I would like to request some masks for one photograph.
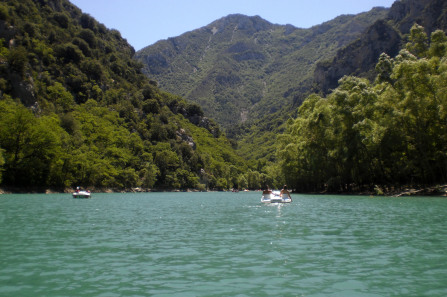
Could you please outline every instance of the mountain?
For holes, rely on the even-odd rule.
[[[255,179],[248,179],[248,174],[254,173],[242,158],[235,154],[230,142],[211,119],[207,118],[199,106],[158,88],[156,82],[147,78],[141,71],[142,65],[134,59],[134,50],[118,31],[107,28],[66,0],[8,0],[0,2],[0,186],[20,190],[34,190],[39,191],[50,188],[62,190],[68,187],[79,186],[100,189],[120,189],[141,188],[170,189],[205,188],[224,189],[235,187],[260,188],[259,172]]]
[[[302,101],[311,89],[316,62],[330,59],[336,52],[361,36],[362,32],[376,21],[385,17],[388,11],[384,8],[376,8],[368,12],[355,15],[344,15],[309,29],[302,29],[289,25],[272,24],[258,16],[247,16],[238,14],[226,16],[204,27],[167,40],[160,41],[137,52],[135,57],[144,64],[143,72],[152,79],[158,82],[161,88],[199,104],[207,115],[213,118],[224,127],[244,122],[249,119],[256,119]]]
[[[344,48],[339,50],[336,55],[332,60],[324,61],[318,63],[314,73],[314,84],[317,89],[327,93],[330,89],[334,89],[338,84],[338,80],[345,75],[353,75],[362,76],[371,79],[375,77],[374,67],[376,64],[381,53],[386,53],[392,57],[396,56],[403,45],[411,27],[416,23],[424,27],[428,35],[436,29],[447,30],[447,2],[442,0],[403,0],[394,2],[387,15],[383,20],[379,20],[366,30],[356,41]]]

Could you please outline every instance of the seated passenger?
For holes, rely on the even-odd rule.
[[[267,187],[263,192],[263,194],[271,194],[272,192],[269,188],[268,184]]]
[[[284,186],[280,193],[281,197],[284,199],[290,198],[291,199],[290,193],[287,189],[287,187],[285,184]]]

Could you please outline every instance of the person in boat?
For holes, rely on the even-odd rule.
[[[269,188],[268,184],[266,188],[263,192],[263,196],[265,194],[271,194],[272,192]]]
[[[286,185],[284,185],[284,186],[280,193],[281,197],[284,199],[288,198],[291,199],[290,192],[288,190]]]

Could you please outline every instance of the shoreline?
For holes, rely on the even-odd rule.
[[[81,189],[88,190],[92,193],[135,193],[158,192],[204,192],[199,190],[193,189],[182,190],[176,189],[159,189],[137,188],[124,189],[108,188],[99,188],[90,187]],[[31,188],[8,187],[0,188],[0,194],[40,194],[69,194],[73,193],[76,189],[68,188],[63,189]]]
[[[386,189],[383,187],[376,186],[375,191],[367,191],[335,192],[292,192],[296,194],[333,195],[348,195],[371,196],[396,197],[422,196],[443,197],[447,197],[447,184],[445,185],[438,185],[423,187],[405,186],[395,189]],[[188,189],[184,190],[176,189],[158,189],[138,188],[122,189],[104,188],[98,189],[93,187],[88,189],[93,193],[146,193],[153,192],[151,193],[162,192],[216,192],[213,190],[209,190],[205,191],[196,189]],[[0,189],[0,194],[52,194],[73,193],[74,189],[69,188],[61,189],[28,188],[27,188],[5,187]],[[220,191],[223,192],[231,192],[231,190],[226,191]]]

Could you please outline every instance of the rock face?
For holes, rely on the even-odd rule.
[[[405,41],[404,36],[409,33],[411,27],[416,23],[424,27],[427,33],[432,32],[437,29],[447,30],[447,1],[443,0],[401,0],[394,3],[389,12],[386,19],[377,21],[356,41],[337,52],[336,56],[333,60],[319,63],[316,68],[314,74],[314,80],[317,90],[327,93],[338,85],[338,80],[345,75],[352,75],[361,76],[373,79],[375,75],[374,71],[374,67],[381,53],[386,53],[392,57],[396,55]]]
[[[395,56],[398,52],[400,48],[402,39],[398,31],[384,20],[380,20],[370,27],[361,38],[339,51],[331,63],[318,63],[314,75],[314,80],[321,90],[326,93],[331,89],[337,88],[338,80],[345,75],[365,76],[371,79],[375,76],[373,69],[381,53],[386,53],[390,56]]]
[[[35,91],[33,90],[35,89],[33,81],[31,77],[25,80],[20,76],[16,73],[11,73],[9,76],[9,80],[11,81],[12,91],[12,95],[16,98],[20,98],[21,102],[26,106],[29,107],[36,103]]]
[[[447,28],[447,13],[446,15],[447,3],[445,0],[407,0],[403,1],[396,1],[391,8],[388,18],[395,23],[398,29],[404,34],[408,33],[413,24],[417,23],[425,28],[427,32],[431,32],[437,29],[443,29]]]

